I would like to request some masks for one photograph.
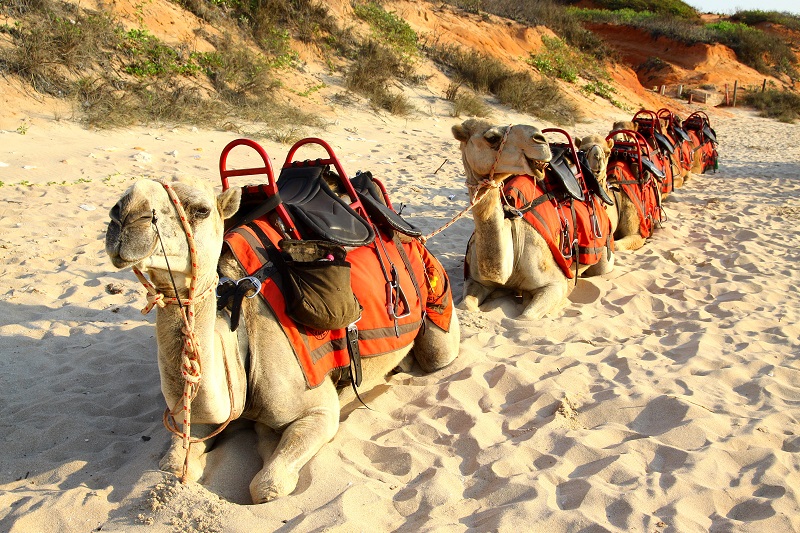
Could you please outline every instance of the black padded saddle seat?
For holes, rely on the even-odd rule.
[[[371,243],[374,239],[375,235],[369,224],[344,201],[333,192],[322,177],[324,168],[320,166],[283,167],[277,181],[277,185],[280,197],[304,238],[321,239],[347,246],[361,246]]]
[[[648,171],[652,173],[658,181],[662,181],[666,178],[666,174],[661,170],[657,168],[653,162],[649,158],[643,157],[641,161],[644,168]]]
[[[702,131],[706,138],[707,138],[714,142],[717,142],[717,140],[715,132],[707,123],[704,123],[702,130]]]
[[[675,125],[674,130],[679,137],[684,141],[689,142],[691,142],[691,139],[687,132],[682,128],[676,126]]]
[[[581,186],[572,170],[569,167],[566,157],[567,149],[552,143],[551,142],[550,147],[552,156],[548,166],[547,172],[552,181],[566,191],[568,195],[577,200],[582,201],[586,200]]]
[[[362,204],[367,213],[370,217],[378,226],[382,227],[386,226],[403,234],[413,237],[418,237],[422,235],[421,231],[405,220],[396,212],[391,209],[384,203],[382,192],[373,179],[370,171],[357,173],[351,180],[353,187],[358,194]]]
[[[636,150],[636,145],[628,142],[616,143],[615,146],[612,150],[610,161],[623,160],[627,158],[630,160],[635,161],[640,160],[639,155]],[[641,157],[641,162],[644,170],[653,174],[658,181],[662,181],[667,176],[664,172],[657,168],[653,162],[647,157]]]
[[[602,201],[608,205],[614,205],[613,199],[608,194],[600,184],[598,178],[591,169],[585,151],[578,151],[578,157],[583,177],[589,191],[599,197]]]
[[[671,154],[675,151],[675,147],[672,143],[666,136],[661,133],[657,131],[653,133],[657,144],[661,147],[661,150]]]

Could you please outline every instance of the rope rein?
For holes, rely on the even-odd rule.
[[[497,154],[490,170],[488,177],[482,179],[479,183],[470,199],[469,205],[459,212],[449,221],[439,228],[428,234],[420,237],[420,241],[424,244],[432,237],[440,233],[451,226],[473,208],[474,206],[485,194],[478,198],[478,194],[483,190],[487,190],[491,188],[498,188],[502,186],[502,183],[494,183],[493,178],[502,153],[510,132],[513,126],[509,125],[504,134],[498,149]]]
[[[147,305],[141,310],[142,314],[147,314],[155,307],[163,308],[167,305],[178,305],[183,324],[182,329],[181,372],[184,382],[183,393],[174,406],[167,406],[163,416],[163,424],[169,431],[182,438],[183,447],[186,451],[181,479],[182,484],[186,482],[191,444],[204,441],[219,434],[234,419],[234,395],[228,360],[224,351],[224,342],[219,342],[222,347],[231,409],[228,419],[212,433],[203,438],[191,439],[191,402],[197,395],[202,375],[201,362],[201,348],[196,338],[194,306],[214,292],[219,278],[197,295],[197,272],[198,268],[197,253],[193,233],[184,209],[175,191],[167,182],[156,180],[164,187],[180,218],[190,252],[191,274],[188,297],[181,299],[170,268],[154,212],[152,223],[162,248],[170,277],[175,293],[175,297],[165,297],[135,266],[132,270],[147,290]],[[180,430],[175,417],[183,412],[182,426]]]

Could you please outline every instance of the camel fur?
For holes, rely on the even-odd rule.
[[[626,194],[614,189],[609,189],[607,179],[607,168],[614,142],[613,138],[607,141],[604,136],[594,134],[575,141],[577,146],[586,153],[590,168],[596,175],[601,185],[614,201],[614,205],[604,205],[611,221],[615,250],[635,250],[641,248],[647,240],[640,234],[639,216],[635,204]]]
[[[290,493],[295,489],[301,468],[337,433],[340,417],[340,397],[330,376],[318,387],[309,389],[287,338],[273,314],[260,297],[243,300],[241,325],[236,332],[230,332],[227,311],[217,312],[215,297],[207,297],[196,303],[194,310],[197,344],[203,348],[200,355],[202,374],[198,392],[192,403],[192,438],[208,435],[230,416],[254,420],[263,467],[250,482],[252,501],[259,504]],[[161,183],[143,179],[132,186],[112,209],[106,237],[106,250],[114,266],[120,268],[136,266],[148,276],[159,292],[174,297],[167,265],[167,258],[181,298],[187,297],[192,268],[187,240],[173,204]],[[195,270],[198,288],[210,287],[216,283],[217,272],[232,279],[241,279],[245,274],[228,251],[222,257],[223,221],[237,212],[242,189],[231,188],[216,196],[210,186],[191,181],[172,185],[184,207],[195,238],[198,262]],[[181,370],[182,324],[177,304],[157,309],[156,331],[161,389],[168,406],[175,406],[184,391]],[[458,321],[454,312],[448,333],[428,322],[419,332],[413,344],[413,355],[423,370],[429,372],[447,366],[458,354],[460,335]],[[382,382],[411,350],[410,346],[395,352],[364,359],[362,391]],[[202,478],[206,452],[213,443],[212,439],[191,445],[188,460],[188,480],[196,481]],[[171,445],[159,464],[162,469],[176,474],[182,471],[185,452],[180,438],[173,435]],[[282,433],[279,444],[273,449],[267,436],[271,429]],[[154,227],[156,222],[166,254],[162,253]],[[250,373],[245,371],[245,359]],[[230,400],[228,379],[232,392]]]
[[[484,120],[471,119],[452,127],[452,133],[460,145],[469,195],[475,200],[472,212],[475,225],[475,232],[466,253],[465,261],[469,274],[464,284],[463,298],[458,307],[474,311],[497,289],[507,289],[523,295],[523,309],[518,319],[539,319],[563,303],[573,286],[557,264],[544,238],[529,224],[520,218],[505,219],[501,198],[503,181],[510,176],[529,175],[540,181],[544,178],[543,164],[551,159],[551,152],[546,139],[539,129],[529,125],[495,126]],[[603,253],[603,260],[595,265],[581,267],[579,275],[595,275],[607,273],[613,268],[613,253]],[[494,173],[488,186],[483,185],[484,180],[488,180],[494,166]],[[501,151],[500,146],[506,133],[507,139]]]

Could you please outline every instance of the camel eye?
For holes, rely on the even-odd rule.
[[[205,206],[199,206],[193,210],[193,214],[194,218],[199,219],[204,219],[209,217],[211,212],[209,208]]]
[[[484,138],[489,145],[494,149],[497,149],[502,139],[502,135],[495,130],[492,130],[487,132],[484,136]]]

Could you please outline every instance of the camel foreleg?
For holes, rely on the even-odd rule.
[[[637,250],[645,245],[646,239],[637,233],[638,234],[628,235],[617,240],[615,240],[615,248],[618,250],[631,250],[629,251]]]
[[[530,300],[517,318],[521,320],[536,320],[540,319],[560,305],[567,298],[569,291],[569,280],[565,278],[544,286],[531,292]]]
[[[478,311],[480,306],[495,289],[495,287],[487,286],[479,283],[471,278],[467,278],[464,283],[463,296],[462,300],[456,307],[469,311]]]
[[[183,438],[172,434],[169,448],[159,463],[159,468],[163,471],[170,472],[181,478],[183,473],[185,463],[187,467],[186,480],[195,482],[199,480],[202,476],[205,465],[206,453],[213,443],[214,438],[199,442],[192,443],[189,449],[187,460],[187,452],[183,447]],[[214,427],[207,425],[207,430],[204,434],[201,428],[205,428],[206,426],[196,425],[192,425],[193,437],[200,435],[209,434]]]
[[[250,491],[254,504],[263,503],[291,493],[296,487],[302,467],[328,442],[332,439],[338,430],[340,409],[338,398],[335,398],[334,405],[309,409],[299,418],[286,427],[277,446],[270,455],[269,440],[262,437],[271,430],[263,423],[256,423],[259,453],[265,460],[264,466],[253,479],[250,484]]]

